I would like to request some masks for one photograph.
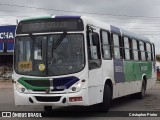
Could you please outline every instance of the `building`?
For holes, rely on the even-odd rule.
[[[6,26],[0,26],[0,77],[4,76],[8,77],[7,75],[12,72],[13,64],[13,57],[14,41],[15,33],[16,25],[10,25]]]

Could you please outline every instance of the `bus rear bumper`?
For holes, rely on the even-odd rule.
[[[88,101],[88,90],[86,89],[81,89],[80,91],[75,93],[61,94],[27,94],[21,93],[16,90],[14,90],[15,104],[16,106],[25,105],[34,105],[51,106],[66,106],[75,105],[82,106],[86,106],[90,105],[88,103],[89,99]]]

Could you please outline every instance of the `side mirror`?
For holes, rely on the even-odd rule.
[[[98,33],[93,32],[92,34],[92,38],[93,46],[98,46],[99,44],[99,37]]]

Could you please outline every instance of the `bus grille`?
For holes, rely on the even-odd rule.
[[[24,80],[25,82],[33,86],[40,87],[50,87],[50,81],[48,80]]]
[[[61,96],[48,97],[44,96],[35,96],[36,100],[40,102],[58,102],[60,100]]]

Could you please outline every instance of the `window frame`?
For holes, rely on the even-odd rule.
[[[132,43],[131,41],[132,49],[132,56],[133,54],[132,58],[133,56],[133,61],[140,61],[140,57],[139,46],[139,41],[136,39],[131,39]],[[133,48],[133,41],[137,41],[136,42],[137,49]],[[138,59],[135,59],[134,52],[135,51],[137,51],[138,57]]]
[[[152,47],[152,57],[153,57],[152,61],[153,61],[157,60],[155,58],[155,47],[154,43],[151,43]]]
[[[141,61],[147,61],[146,52],[146,42],[145,42],[141,40],[139,40],[139,54],[140,52],[139,56]],[[140,48],[140,42],[143,43],[143,47],[144,47],[142,51]],[[145,59],[142,59],[142,53],[144,53]]]
[[[132,53],[132,49],[131,40],[128,36],[124,36],[122,37],[123,43],[123,50],[124,56],[124,60],[128,61],[133,60]],[[127,38],[129,47],[127,48],[126,49],[124,42],[125,44],[124,40],[125,42],[125,38]],[[130,59],[126,59],[126,50],[129,50],[129,53]]]
[[[102,29],[100,29],[100,37],[101,41],[100,39],[101,43],[101,47],[102,59],[105,60],[111,60],[113,56],[112,54],[112,50],[111,39],[111,35],[109,31]],[[104,57],[103,46],[108,46],[110,50],[110,54],[109,52],[110,55],[110,58],[106,58]],[[103,41],[102,32],[106,32],[108,35],[108,44],[103,44]]]
[[[153,57],[152,44],[148,42],[146,42],[146,61],[153,61]],[[150,51],[148,51],[147,47],[147,43],[150,47]],[[149,57],[148,58],[149,55],[148,54],[150,53],[150,59],[148,59]]]
[[[124,59],[123,49],[123,45],[122,36],[115,33],[111,33],[111,39],[112,53],[112,57],[116,60],[120,60]],[[114,46],[114,44],[113,35],[117,35],[118,36],[119,46]],[[119,48],[119,50],[120,58],[115,58],[114,52],[114,48]]]

